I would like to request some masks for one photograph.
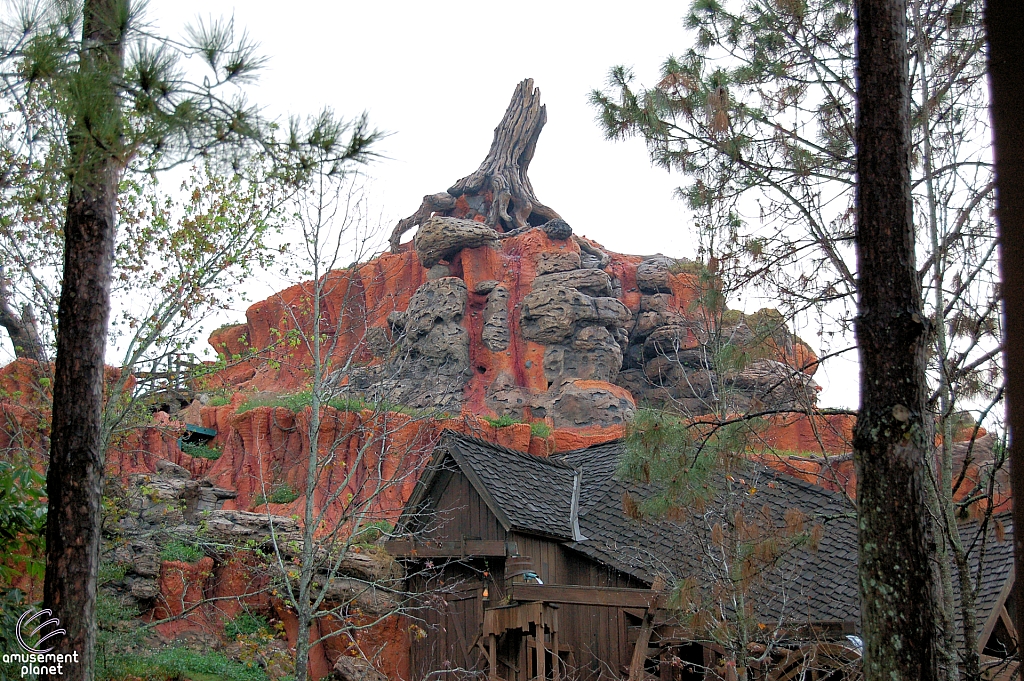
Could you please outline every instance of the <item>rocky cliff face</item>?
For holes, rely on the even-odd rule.
[[[739,411],[757,403],[767,408],[814,406],[816,357],[771,310],[751,315],[713,310],[702,304],[715,280],[693,263],[660,256],[644,257],[615,254],[576,236],[562,219],[503,239],[482,223],[457,217],[431,217],[401,253],[384,255],[362,266],[328,274],[322,306],[330,312],[321,327],[338,340],[332,361],[338,369],[331,378],[343,393],[451,414],[466,413],[549,423],[551,427],[594,431],[623,425],[639,404],[649,404],[695,416],[723,410]],[[304,384],[302,349],[279,349],[275,342],[293,328],[311,302],[301,293],[311,287],[296,286],[250,308],[245,324],[219,330],[210,340],[222,354],[244,356],[251,347],[260,351],[257,359],[245,360],[216,375],[217,386],[245,390],[296,390]],[[727,345],[752,359],[725,369],[714,358]]]
[[[692,417],[790,409],[807,412],[814,406],[816,357],[772,309],[746,315],[725,308],[714,273],[684,259],[616,254],[581,236],[551,208],[538,202],[526,173],[547,114],[531,81],[520,83],[481,168],[443,192],[426,196],[417,212],[397,224],[390,251],[368,262],[331,272],[320,282],[322,318],[314,325],[309,284],[296,284],[249,308],[244,322],[214,331],[209,341],[226,362],[212,366],[194,392],[226,396],[227,404],[204,406],[199,399],[179,414],[156,413],[152,422],[117,437],[107,455],[108,497],[104,556],[121,570],[102,587],[105,594],[140,609],[164,639],[190,640],[202,648],[229,646],[223,626],[244,608],[279,620],[287,637],[259,653],[273,679],[288,675],[279,664],[296,641],[297,619],[276,594],[265,564],[253,556],[268,549],[271,526],[291,552],[299,541],[306,489],[311,409],[286,397],[308,388],[311,356],[294,332],[323,339],[331,349],[329,383],[338,402],[323,409],[318,452],[329,459],[310,494],[315,513],[324,513],[319,535],[350,527],[353,504],[370,518],[396,520],[443,428],[453,429],[542,457],[619,437],[638,406],[651,405]],[[313,678],[408,678],[409,621],[397,616],[363,629],[392,607],[384,593],[355,587],[402,578],[393,562],[372,546],[350,553],[330,580],[330,598],[354,606],[343,615],[356,627],[351,638],[338,636],[311,651]],[[801,451],[847,452],[852,417],[794,414],[773,416],[761,436],[768,449],[791,453],[764,462],[831,488],[854,490],[851,462],[802,456]],[[0,450],[26,453],[42,468],[47,457],[48,388],[33,360],[19,360],[0,370]],[[217,432],[203,457],[178,445],[186,423]],[[976,464],[958,494],[965,495],[985,478],[984,464]],[[419,226],[413,241],[401,244],[402,234]],[[189,545],[191,552],[174,553],[175,542]],[[359,650],[374,662],[351,656]]]

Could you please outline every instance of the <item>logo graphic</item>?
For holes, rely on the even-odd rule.
[[[22,614],[18,621],[16,635],[18,642],[26,652],[36,654],[44,654],[53,650],[54,646],[47,648],[41,648],[47,640],[59,635],[66,635],[66,630],[62,628],[53,629],[41,636],[35,644],[38,648],[31,647],[25,640],[24,629],[36,620],[43,617],[48,617],[52,615],[52,611],[48,609],[39,610],[29,609]],[[28,637],[33,637],[46,627],[51,626],[60,627],[60,622],[58,618],[52,617],[36,625],[32,631],[28,633]]]

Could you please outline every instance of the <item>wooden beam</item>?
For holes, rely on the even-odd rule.
[[[489,678],[493,681],[495,681],[499,678],[497,672],[497,659],[496,655],[497,643],[497,636],[493,633],[488,636],[488,652]]]
[[[1018,636],[1016,628],[1004,604],[1000,610],[1000,617],[1009,634],[1014,642],[1016,644],[1018,640]]]
[[[537,676],[540,681],[545,681],[546,677],[546,660],[545,637],[545,627],[543,621],[538,621],[534,629],[535,633],[537,664]]]
[[[632,656],[629,671],[629,681],[641,681],[644,676],[644,670],[652,628],[653,614],[649,612],[644,615]]]
[[[643,612],[642,622],[632,656],[629,672],[629,681],[642,681],[645,674],[645,663],[649,653],[649,645],[657,608],[658,595],[664,593],[667,587],[667,583],[661,575],[657,575],[651,586],[651,591],[655,596],[651,598],[649,608]]]
[[[552,632],[553,679],[553,681],[560,681],[560,659],[559,652],[560,648],[558,628],[555,627]]]
[[[667,600],[665,596],[648,589],[604,587],[522,584],[514,584],[510,591],[512,600],[520,601],[603,606],[638,608],[664,607]]]
[[[505,542],[500,540],[471,540],[467,539],[460,541],[432,542],[428,541],[392,540],[385,542],[385,549],[391,556],[411,558],[462,558],[478,556],[485,557],[505,557],[506,553]]]

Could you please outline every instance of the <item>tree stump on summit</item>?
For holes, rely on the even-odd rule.
[[[392,252],[398,252],[402,234],[424,222],[432,215],[451,216],[472,219],[483,215],[485,224],[506,236],[561,218],[555,211],[537,200],[527,174],[541,130],[546,122],[546,107],[540,104],[539,88],[533,88],[533,79],[527,79],[518,84],[502,120],[496,129],[489,152],[477,170],[457,182],[446,192],[425,196],[418,210],[397,224],[390,238]]]

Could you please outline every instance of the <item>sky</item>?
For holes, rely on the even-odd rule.
[[[270,60],[249,97],[274,117],[313,115],[326,107],[347,118],[367,111],[373,126],[390,133],[378,149],[385,158],[369,167],[373,207],[389,233],[394,223],[416,210],[423,195],[444,190],[479,166],[518,81],[532,77],[549,115],[529,175],[539,200],[556,210],[575,230],[616,252],[692,257],[697,245],[685,205],[672,196],[682,177],[652,166],[642,140],[606,141],[587,98],[592,89],[604,87],[609,69],[616,64],[633,68],[639,83],[654,84],[665,57],[686,50],[689,38],[682,21],[688,2],[645,1],[627,4],[524,0],[516,3],[464,2],[356,2],[191,0],[153,0],[146,18],[164,35],[182,35],[182,27],[201,18],[233,17],[237,30],[246,30]],[[816,378],[823,386],[822,405],[849,406],[856,403],[856,363],[842,359],[820,370]],[[757,309],[765,301],[729,301],[732,307]],[[264,282],[269,296],[275,282]]]

